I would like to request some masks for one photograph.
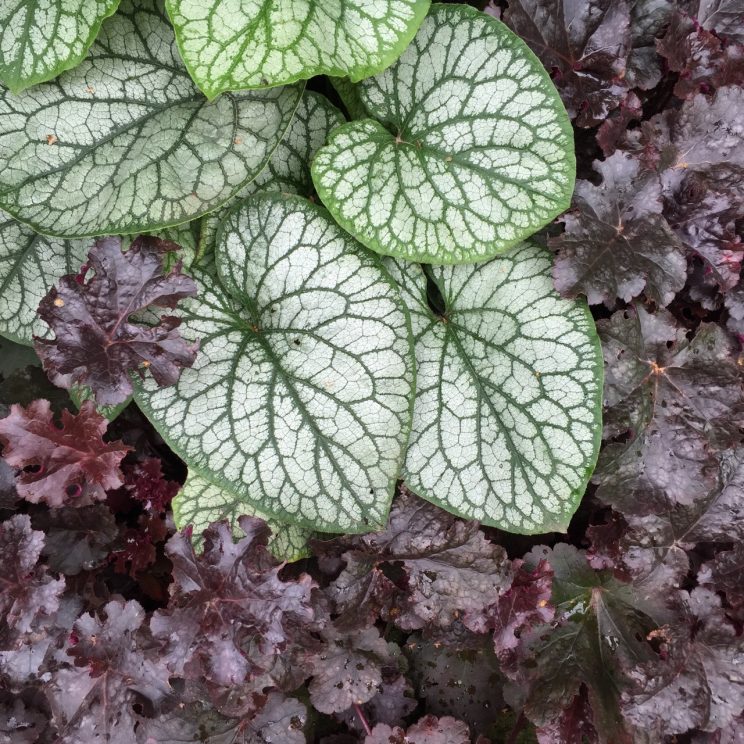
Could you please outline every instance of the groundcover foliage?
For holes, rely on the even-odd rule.
[[[541,742],[738,742],[744,735],[744,596],[738,579],[744,566],[744,286],[741,280],[744,164],[744,9],[738,3],[562,3],[514,0],[482,5],[393,0],[277,3],[126,0],[119,2],[0,2],[0,445],[0,742],[321,742],[325,744]]]

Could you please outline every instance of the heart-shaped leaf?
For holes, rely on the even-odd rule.
[[[0,207],[43,233],[71,237],[142,232],[182,223],[219,207],[262,169],[287,128],[301,95],[302,86],[226,95],[210,105],[194,86],[179,59],[171,28],[155,0],[124,0],[117,14],[106,22],[86,61],[56,79],[15,96],[5,91],[0,100]]]
[[[260,191],[277,191],[311,197],[315,192],[310,173],[310,164],[315,153],[327,140],[331,130],[345,121],[341,112],[322,95],[306,90],[299,104],[286,134],[273,153],[267,165],[255,179],[246,185],[226,207],[202,219],[200,240],[200,253],[212,249],[215,245],[218,228],[234,201],[245,198]]]
[[[264,0],[167,0],[167,8],[175,28],[181,54],[197,85],[212,99],[223,91],[280,85],[322,74],[348,76],[356,81],[380,71],[394,61],[409,43],[427,12],[429,0],[302,0],[289,3]]]
[[[37,309],[41,300],[61,276],[78,272],[84,263],[93,244],[93,240],[67,240],[42,236],[30,228],[7,216],[0,213],[0,334],[16,342],[29,345],[33,344],[33,336],[45,337],[50,334],[49,326],[37,316]]]
[[[524,244],[487,263],[474,266],[430,267],[429,297],[427,301],[427,276],[421,267],[390,260],[388,265],[399,282],[411,313],[417,360],[417,389],[411,438],[404,468],[406,483],[415,493],[455,513],[511,532],[530,533],[564,531],[581,498],[597,457],[601,430],[602,357],[593,321],[584,302],[561,299],[551,284],[551,254],[536,246]]]
[[[82,60],[98,33],[104,19],[113,14],[119,4],[119,0],[4,0],[0,5],[0,79],[14,94],[32,85],[52,79],[63,71],[72,68]]]
[[[246,497],[241,498],[196,474],[190,473],[182,489],[171,502],[176,525],[179,530],[191,525],[193,529],[192,540],[200,544],[202,534],[210,524],[224,519],[228,520],[236,536],[243,536],[237,520],[244,515],[259,517],[265,520],[272,531],[266,548],[279,560],[295,561],[309,555],[308,541],[313,531],[295,525],[276,521],[266,516]]]
[[[371,249],[384,254],[428,263],[449,264],[484,260],[520,242],[569,207],[575,174],[572,131],[566,112],[546,71],[523,42],[496,19],[463,5],[435,5],[410,46],[390,69],[358,84],[359,95],[370,117],[338,128],[313,161],[313,179],[321,199],[340,225]]]
[[[264,514],[324,531],[364,532],[385,522],[409,431],[414,375],[409,319],[397,289],[377,259],[337,227],[323,209],[300,197],[275,194],[257,194],[230,214],[221,229],[217,255],[220,279],[200,269],[193,272],[199,285],[197,298],[185,301],[180,334],[189,341],[200,339],[200,351],[193,368],[184,371],[175,387],[158,390],[146,381],[136,394],[137,402],[168,442],[195,473],[243,498],[246,493]]]

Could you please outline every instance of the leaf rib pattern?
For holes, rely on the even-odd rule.
[[[392,281],[376,259],[340,230],[322,209],[301,198],[262,193],[251,198],[228,216],[218,239],[217,256],[220,278],[195,272],[201,284],[199,298],[187,301],[181,333],[186,339],[201,338],[200,356],[174,387],[155,390],[147,385],[137,393],[137,400],[166,439],[195,473],[238,495],[246,494],[260,510],[279,519],[326,531],[364,531],[385,522],[410,429],[414,368],[408,314]]]
[[[225,91],[281,85],[321,74],[348,76],[356,81],[380,71],[393,62],[411,40],[429,7],[429,0],[285,0],[278,2],[258,0],[168,0],[167,7],[173,22],[183,58],[197,84],[210,99]]]
[[[78,64],[86,54],[97,35],[104,20],[115,12],[120,0],[4,0],[0,5],[0,79],[15,94],[35,84],[49,80]]]
[[[365,245],[379,253],[427,263],[454,264],[484,260],[520,242],[569,206],[575,175],[571,125],[547,73],[525,44],[498,21],[465,6],[436,5],[401,58],[386,71],[356,86],[370,119],[357,120],[337,129],[313,162],[313,178],[321,199],[339,223]]]
[[[561,299],[552,287],[550,254],[534,245],[524,244],[489,262],[477,266],[431,267],[431,274],[445,300],[447,311],[443,318],[431,312],[426,299],[426,276],[420,267],[388,259],[391,272],[399,281],[412,318],[417,362],[417,391],[411,438],[404,468],[406,482],[417,494],[457,514],[514,532],[535,533],[565,529],[581,497],[597,457],[600,431],[602,364],[598,340],[586,304]]]
[[[44,234],[75,237],[148,231],[189,221],[220,206],[263,168],[290,122],[303,90],[301,86],[226,95],[210,105],[195,87],[179,59],[171,29],[155,0],[124,0],[117,14],[106,22],[87,59],[73,71],[15,97],[7,93],[0,98],[0,207]]]

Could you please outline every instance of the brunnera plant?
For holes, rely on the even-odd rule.
[[[550,254],[530,237],[570,205],[575,175],[572,129],[546,69],[523,42],[496,19],[466,6],[401,0],[277,3],[249,1],[125,0],[120,3],[53,3],[49,13],[32,3],[3,11],[0,116],[0,334],[41,349],[56,382],[83,400],[93,398],[111,416],[130,395],[190,471],[173,507],[179,527],[252,514],[272,520],[275,553],[296,559],[313,531],[361,533],[384,527],[399,478],[414,492],[458,515],[515,532],[531,534],[566,529],[596,462],[600,438],[602,359],[594,324],[583,301],[561,298],[552,286]],[[100,236],[132,236],[149,233],[148,279],[144,284],[135,254],[123,262],[103,250],[138,251],[143,239],[95,240]],[[306,78],[329,74],[351,121],[324,96],[304,88]],[[85,335],[64,307],[67,297],[88,308],[97,351]],[[49,49],[41,62],[30,39],[43,38]],[[35,313],[41,302],[45,321],[54,316],[53,332]],[[179,301],[178,318],[161,310]],[[168,250],[175,243],[183,247],[177,260]]]

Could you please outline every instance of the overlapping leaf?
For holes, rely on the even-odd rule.
[[[3,458],[11,465],[21,470],[16,482],[19,495],[29,501],[56,507],[66,505],[85,506],[105,498],[105,491],[122,485],[120,462],[130,448],[120,442],[108,443],[101,439],[107,428],[107,421],[96,412],[92,403],[86,402],[76,416],[64,410],[60,426],[55,425],[49,401],[38,400],[31,403],[27,408],[14,404],[9,415],[0,420],[0,440],[3,444]]]
[[[408,317],[395,287],[376,259],[343,233],[322,210],[297,196],[256,195],[231,215],[223,227],[217,253],[222,286],[214,276],[202,274],[199,299],[184,304],[183,336],[202,342],[195,366],[183,375],[175,387],[156,390],[149,383],[137,391],[137,401],[174,449],[185,459],[191,470],[242,498],[248,495],[259,510],[282,520],[329,531],[364,531],[385,521],[408,434],[413,380],[413,364]]]
[[[262,169],[289,124],[303,87],[299,86],[226,95],[210,105],[194,86],[179,58],[171,28],[155,0],[124,0],[116,15],[107,21],[84,63],[55,80],[15,96],[7,92],[0,96],[0,207],[45,234],[79,236],[146,231],[186,222],[223,204]]]
[[[289,4],[278,4],[262,0],[209,0],[201,4],[190,0],[167,0],[167,8],[175,28],[181,54],[197,85],[211,98],[225,91],[281,85],[322,74],[350,77],[356,81],[381,71],[396,59],[413,37],[429,6],[428,0],[376,0],[372,3],[361,0],[343,0],[328,4],[320,0],[303,0]]]
[[[565,296],[573,297],[585,293],[590,304],[604,303],[612,307],[618,297],[627,302],[643,292],[661,306],[668,304],[683,286],[686,278],[686,261],[681,243],[662,215],[661,183],[655,173],[642,174],[639,162],[625,153],[617,152],[608,159],[594,164],[595,170],[603,176],[599,187],[586,180],[578,180],[574,197],[574,209],[562,218],[566,233],[550,241],[552,247],[560,250],[554,269],[556,287]]]
[[[99,31],[103,20],[115,12],[120,0],[21,0],[7,0],[0,7],[0,80],[15,94],[30,86],[53,78],[63,71],[72,68],[83,59]]]
[[[180,299],[195,295],[196,286],[190,277],[183,275],[179,264],[166,275],[163,270],[164,253],[175,246],[159,239],[141,236],[124,252],[119,238],[106,238],[96,242],[81,273],[62,276],[40,303],[39,314],[55,333],[54,339],[36,339],[35,347],[47,373],[55,384],[69,389],[74,384],[89,386],[97,402],[106,406],[114,406],[126,401],[133,391],[129,373],[136,371],[142,377],[148,369],[159,386],[174,384],[182,368],[193,364],[198,344],[186,344],[177,331],[180,321],[177,317],[162,315],[153,326],[135,322],[131,316],[152,308],[174,308]],[[91,268],[93,277],[86,276]]]
[[[530,46],[553,75],[553,79],[572,118],[576,119],[579,126],[593,126],[602,122],[610,111],[618,105],[628,89],[625,76],[631,43],[630,32],[630,4],[622,0],[598,0],[576,3],[565,0],[510,0],[504,19]]]
[[[431,276],[444,302],[443,314],[434,313],[427,301],[427,276],[419,266],[389,263],[412,315],[417,361],[417,389],[412,432],[404,468],[406,483],[418,495],[460,515],[515,532],[534,533],[565,529],[580,499],[598,454],[601,395],[601,360],[591,317],[583,304],[559,298],[551,283],[549,253],[533,245],[525,244],[488,263],[472,267],[432,267]]]
[[[296,194],[309,198],[315,193],[310,172],[310,165],[315,153],[326,141],[331,131],[344,121],[342,114],[323,96],[311,91],[305,91],[286,134],[273,153],[266,167],[234,197],[226,207],[202,219],[200,239],[200,246],[202,253],[214,249],[219,225],[226,217],[231,204],[261,191],[275,191]]]
[[[308,552],[307,542],[313,532],[299,526],[266,518],[256,507],[249,497],[242,499],[235,493],[216,485],[197,474],[190,473],[182,489],[173,501],[173,511],[177,529],[183,529],[190,526],[193,532],[193,539],[199,541],[201,535],[211,523],[227,519],[234,531],[239,530],[238,519],[242,515],[255,516],[265,520],[272,533],[268,541],[268,547],[271,553],[280,560],[294,561],[306,556]]]
[[[633,512],[639,506],[651,511],[675,504],[690,505],[715,488],[718,469],[717,453],[737,443],[744,416],[744,386],[734,352],[733,340],[719,327],[712,324],[702,326],[690,340],[667,311],[659,310],[654,316],[639,306],[613,314],[612,319],[598,323],[607,366],[606,400],[608,407],[605,432],[606,438],[619,438],[604,449],[596,474],[600,498],[621,510]]]
[[[22,344],[32,344],[34,336],[42,337],[49,333],[49,328],[38,316],[36,311],[42,299],[61,276],[78,272],[84,263],[93,244],[93,240],[66,240],[43,236],[32,229],[3,214],[0,220],[0,334]]]
[[[545,71],[522,42],[497,20],[468,7],[436,4],[401,59],[382,74],[359,83],[358,92],[370,118],[339,127],[313,160],[313,179],[320,198],[343,227],[369,248],[387,255],[439,264],[471,262],[491,257],[527,237],[568,207],[575,169],[570,126],[564,110]]]

